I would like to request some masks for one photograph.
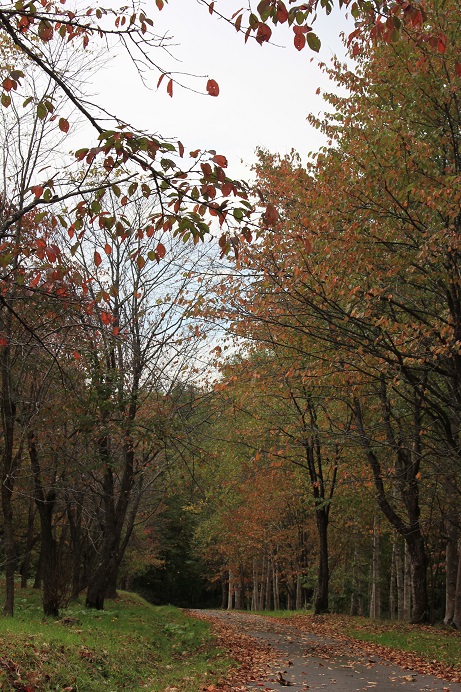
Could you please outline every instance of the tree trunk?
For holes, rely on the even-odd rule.
[[[233,593],[234,589],[233,584],[233,574],[230,568],[229,567],[228,584],[228,595],[227,610],[229,611],[233,609]]]
[[[395,548],[395,563],[396,575],[397,597],[397,619],[401,621],[405,619],[405,606],[404,608],[405,598],[404,569],[402,557],[401,539],[397,538],[397,542],[394,544]]]
[[[27,438],[32,471],[34,479],[35,499],[40,518],[41,538],[41,575],[43,582],[43,610],[45,616],[58,617],[60,607],[66,599],[67,580],[62,568],[62,563],[59,557],[57,544],[53,534],[53,515],[56,498],[55,492],[52,488],[45,496],[41,478],[41,471],[37,448],[35,435],[33,431],[29,431]]]
[[[391,561],[391,565],[389,587],[389,617],[392,621],[396,619],[396,546],[394,542],[392,548]]]
[[[328,613],[329,579],[328,533],[328,514],[326,508],[316,509],[316,518],[319,542],[319,563],[317,587],[317,592],[315,602],[315,614]]]
[[[381,616],[381,588],[380,581],[381,577],[380,570],[380,546],[379,523],[377,515],[375,515],[374,520],[372,544],[372,576],[370,606],[370,618],[375,619],[379,619]]]
[[[253,558],[252,566],[253,582],[252,597],[251,604],[251,610],[253,611],[257,610],[258,604],[258,575],[256,559]]]
[[[447,537],[446,550],[446,593],[444,623],[447,625],[452,624],[454,616],[458,565],[458,546],[459,530],[458,525],[459,517],[456,508],[452,507],[447,511],[446,522],[446,533]]]
[[[23,589],[27,588],[27,583],[30,570],[31,557],[31,553],[37,538],[34,537],[34,524],[35,510],[34,506],[33,491],[31,494],[29,501],[28,520],[26,538],[26,542],[23,559],[20,570],[21,576],[21,588]]]
[[[269,611],[272,609],[272,587],[271,589],[272,583],[272,562],[268,558],[267,562],[266,579],[265,593],[265,597],[264,610]]]
[[[296,610],[300,610],[303,608],[302,595],[302,575],[298,573],[296,580]]]
[[[12,617],[14,613],[14,594],[15,584],[14,580],[16,559],[14,545],[13,522],[13,511],[12,500],[14,481],[14,432],[16,420],[16,405],[13,399],[13,386],[10,360],[11,348],[9,343],[2,348],[1,363],[1,408],[3,435],[3,446],[1,480],[2,485],[1,494],[3,521],[5,564],[5,598],[3,612],[4,616]],[[7,338],[11,337],[11,316],[8,312],[6,323]]]
[[[409,553],[408,545],[409,544],[405,543],[404,554],[404,563],[403,586],[404,590],[403,597],[403,610],[404,620],[409,621],[411,618],[411,594],[412,590],[411,569],[411,563]]]
[[[457,577],[455,597],[454,610],[453,618],[452,623],[456,629],[461,630],[461,545],[458,545],[458,562]]]
[[[133,490],[134,464],[134,453],[133,444],[129,438],[125,442],[123,475],[117,498],[114,475],[110,461],[109,442],[107,438],[102,438],[99,442],[100,457],[104,464],[104,476],[102,485],[104,493],[104,533],[99,562],[89,581],[86,598],[86,607],[100,610],[104,609],[104,601],[110,584],[116,577],[132,531],[142,491],[142,475],[139,479],[139,486],[135,494]]]

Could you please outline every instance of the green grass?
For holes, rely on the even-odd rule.
[[[385,621],[378,623],[365,619],[355,619],[351,618],[344,633],[357,639],[417,654],[431,661],[435,661],[461,670],[461,636],[459,632],[436,627],[420,626]]]
[[[183,692],[199,692],[205,683],[210,684],[226,670],[230,663],[222,652],[215,647],[208,623],[187,617],[181,610],[170,606],[154,607],[136,595],[122,592],[116,601],[106,601],[106,609],[102,611],[89,610],[77,602],[62,612],[62,619],[45,619],[42,615],[40,594],[31,589],[17,590],[15,618],[0,618],[0,689],[40,692],[62,690],[77,692],[116,691],[120,690],[162,692],[169,687],[177,687]]]
[[[461,670],[461,633],[444,627],[411,625],[407,623],[386,620],[378,621],[367,618],[333,614],[317,617],[304,611],[263,611],[260,615],[282,618],[292,618],[294,624],[316,632],[331,636],[339,635],[352,637],[358,640],[388,647],[392,649],[411,653],[433,662]]]

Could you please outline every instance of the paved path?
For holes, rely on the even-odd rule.
[[[264,690],[276,690],[280,692],[286,687],[294,691],[333,690],[337,692],[361,692],[367,690],[376,690],[380,692],[409,691],[428,692],[461,692],[461,684],[448,682],[388,663],[376,656],[371,656],[361,651],[359,645],[351,644],[302,631],[280,619],[272,619],[249,614],[220,611],[201,611],[203,616],[207,613],[222,620],[247,635],[253,637],[277,650],[281,654],[275,666],[271,666],[267,677],[248,683],[247,690],[253,692]]]

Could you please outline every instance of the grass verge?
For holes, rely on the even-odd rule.
[[[43,618],[40,594],[32,589],[17,591],[15,618],[0,618],[0,689],[28,692],[44,692],[62,690],[69,692],[116,692],[120,690],[160,692],[173,688],[186,692],[197,692],[223,675],[231,663],[215,644],[208,623],[189,617],[180,610],[170,606],[154,607],[136,595],[121,592],[117,601],[106,601],[106,609],[102,611],[89,610],[79,603],[72,604],[58,620]]]

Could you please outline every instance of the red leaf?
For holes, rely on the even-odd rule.
[[[171,78],[168,83],[167,90],[168,95],[171,97],[173,96],[173,81]]]
[[[94,262],[96,266],[97,267],[99,267],[101,265],[102,261],[101,254],[100,256],[99,252],[95,251],[94,254]]]
[[[56,254],[52,248],[47,247],[45,252],[50,263],[51,263],[55,262],[57,258]]]
[[[0,337],[0,347],[6,347],[8,343],[7,339],[3,338],[5,337]]]
[[[50,41],[53,37],[53,28],[51,24],[47,21],[41,20],[39,24],[38,30],[38,34],[41,40],[45,42]]]
[[[455,65],[455,70],[457,75],[460,76],[461,76],[461,64],[460,62],[456,62]]]
[[[209,79],[207,83],[207,91],[209,95],[216,97],[219,95],[219,86],[217,82],[213,79]]]
[[[278,22],[283,23],[285,23],[288,19],[288,10],[287,10],[285,5],[283,3],[278,6],[277,13],[277,18]]]
[[[164,5],[164,1],[162,0],[156,0],[156,5],[158,9],[159,10],[161,11],[163,9]]]
[[[196,149],[198,150],[191,151],[189,155],[190,155],[190,157],[196,158],[199,154],[200,153],[200,149]]]
[[[266,224],[270,226],[274,225],[278,222],[279,218],[279,214],[278,214],[277,210],[273,204],[268,204],[264,213],[263,218]]]
[[[111,323],[112,319],[111,313],[103,311],[101,314],[101,319],[104,324],[108,325]]]
[[[267,42],[271,39],[272,31],[268,25],[264,23],[259,23],[256,35],[256,40],[261,46],[265,42]]]
[[[165,257],[166,251],[166,250],[165,246],[161,243],[160,242],[157,246],[156,251],[157,256],[161,259]]]
[[[116,336],[119,334],[119,327],[117,326],[116,325],[113,329],[113,335]]]
[[[108,255],[110,255],[112,251],[112,248],[110,244],[106,243],[104,249],[105,253]]]
[[[184,153],[184,148],[183,144],[179,141],[178,142],[178,150],[181,158],[183,157]]]
[[[211,160],[219,166],[223,168],[226,168],[228,164],[227,158],[225,156],[221,155],[215,155]]]
[[[60,118],[59,121],[59,126],[60,130],[66,133],[69,131],[69,122],[64,118]]]
[[[301,33],[296,33],[294,37],[294,44],[298,51],[300,51],[304,48],[306,44],[306,40],[305,36]]]
[[[15,82],[10,78],[8,77],[4,79],[2,85],[5,90],[9,92],[10,90],[14,88]]]
[[[74,355],[73,353],[75,359],[78,360],[82,357],[81,356],[79,352],[78,351],[74,351]]]
[[[165,76],[165,73],[162,73],[159,78],[158,82],[157,83],[157,89],[159,88]]]
[[[33,186],[30,188],[32,193],[34,194],[37,199],[41,197],[44,191],[44,190],[43,186],[39,185],[35,186]]]
[[[213,14],[214,6],[215,3],[213,2],[212,1],[209,5],[209,12],[211,16]]]

